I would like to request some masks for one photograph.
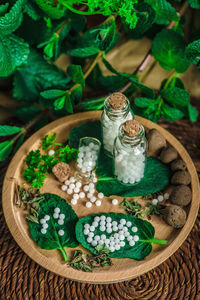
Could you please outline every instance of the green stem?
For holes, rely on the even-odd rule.
[[[104,177],[106,178],[101,177],[97,179],[99,180],[97,181],[116,181],[117,179],[113,177]]]
[[[174,70],[170,75],[167,80],[163,88],[164,89],[166,89],[167,88],[169,84],[172,79],[178,76],[178,73]]]
[[[150,243],[154,244],[167,245],[168,243],[168,241],[167,240],[163,240],[154,238],[146,240],[138,240],[141,242]]]
[[[69,259],[65,250],[62,246],[59,250],[60,250],[63,256],[65,261],[68,262],[69,260]]]
[[[60,1],[61,6],[62,5],[74,13],[82,15],[89,15],[102,14],[102,12],[100,11],[94,12],[96,11],[90,12],[81,11],[76,9],[75,9],[71,6],[62,1]]]

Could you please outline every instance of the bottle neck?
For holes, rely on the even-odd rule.
[[[124,131],[123,128],[123,124],[121,124],[119,128],[119,132],[118,136],[120,141],[123,146],[128,147],[133,147],[139,145],[141,142],[145,137],[145,132],[144,128],[140,123],[139,132],[136,136],[132,137],[127,136]]]
[[[128,99],[129,98],[126,98],[126,102],[124,107],[123,108],[119,110],[115,110],[110,106],[109,101],[108,102],[109,97],[105,100],[104,105],[104,112],[108,118],[114,121],[116,121],[122,119],[126,117],[130,111],[130,103]]]

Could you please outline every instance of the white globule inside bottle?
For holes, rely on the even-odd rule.
[[[124,124],[120,125],[118,136],[115,140],[114,145],[114,173],[117,179],[121,182],[125,184],[133,184],[139,182],[144,176],[145,165],[147,149],[147,140],[146,142],[144,127],[135,120],[127,121]],[[130,131],[130,135],[127,135],[126,129]]]

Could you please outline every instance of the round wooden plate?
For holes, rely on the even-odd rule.
[[[25,184],[22,175],[25,165],[24,161],[27,154],[30,150],[35,150],[40,146],[41,140],[44,136],[53,131],[57,133],[57,140],[63,142],[67,140],[70,130],[74,127],[86,122],[100,119],[101,111],[89,112],[76,114],[59,119],[49,124],[37,132],[27,140],[15,155],[8,168],[3,185],[3,209],[6,221],[11,232],[15,240],[28,256],[45,268],[66,278],[83,282],[96,283],[112,283],[127,280],[140,275],[154,268],[163,262],[175,252],[181,245],[188,235],[192,228],[197,215],[199,204],[199,185],[196,170],[190,157],[182,145],[169,133],[164,129],[148,120],[140,117],[135,118],[144,125],[147,129],[156,128],[163,134],[168,142],[176,149],[183,160],[184,160],[191,175],[192,199],[191,205],[188,209],[188,215],[186,225],[180,230],[176,230],[164,223],[159,216],[152,216],[152,222],[156,232],[155,237],[161,239],[168,239],[168,246],[153,245],[153,250],[151,254],[142,261],[138,261],[130,259],[113,259],[113,266],[108,268],[103,268],[95,270],[91,273],[87,273],[79,271],[67,266],[58,250],[44,250],[38,247],[34,241],[30,238],[28,227],[25,217],[26,213],[22,208],[18,208],[13,202],[14,188],[14,182],[13,178],[15,178],[19,184]],[[90,210],[85,207],[86,200],[79,201],[77,205],[73,207],[79,217],[82,217],[92,213],[109,212],[125,212],[122,208],[113,206],[109,198],[105,197],[103,201],[103,205],[100,207],[93,206]],[[41,191],[54,193],[67,200],[71,199],[68,195],[60,189],[60,183],[51,175],[49,175]],[[73,250],[66,248],[69,258]]]

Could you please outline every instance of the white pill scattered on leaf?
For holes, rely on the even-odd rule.
[[[62,185],[61,189],[63,190],[61,191],[65,191],[69,188],[65,185]]]
[[[135,242],[139,241],[139,236],[135,235],[134,237],[133,235],[133,239]]]
[[[132,225],[132,224],[129,220],[126,224],[127,227],[131,227]]]
[[[60,208],[58,207],[57,206],[54,210],[54,212],[58,214],[59,212],[60,214]]]
[[[45,215],[44,218],[46,221],[50,220],[50,216],[49,215]]]
[[[59,235],[62,236],[64,235],[64,230],[60,229],[58,232]]]
[[[106,229],[106,227],[104,226],[100,226],[99,230],[100,228],[100,231],[104,232]]]
[[[93,240],[91,244],[94,248],[95,247],[97,246],[97,241]]]
[[[100,220],[103,221],[107,220],[106,219],[106,217],[107,216],[104,215],[100,216]]]
[[[89,233],[89,229],[84,229],[83,233],[85,234],[83,235],[88,235]]]
[[[64,220],[63,219],[59,219],[58,222],[59,225],[63,225],[64,224]]]
[[[95,231],[95,227],[94,226],[90,226],[90,231],[93,231],[91,232]]]
[[[114,205],[118,205],[118,199],[112,199],[112,204]]]
[[[94,238],[94,240],[99,241],[100,240],[100,236],[98,235],[97,234]]]
[[[51,156],[55,154],[55,151],[51,149],[51,150],[48,151],[48,155]]]
[[[135,243],[132,239],[129,243],[130,246],[134,246],[135,244]]]
[[[84,223],[84,228],[87,229],[91,228],[90,227],[90,226],[87,222],[85,225]]]
[[[133,228],[132,226],[132,231],[135,232],[139,231],[138,230],[138,229],[135,225]]]
[[[46,222],[44,225],[43,223],[43,228],[46,229],[48,228],[48,224]]]
[[[120,222],[123,226],[124,225],[126,224],[126,220],[125,219],[121,219]]]
[[[42,234],[46,234],[46,232],[47,232],[45,228],[42,228],[41,231]]]
[[[94,219],[95,222],[99,222],[100,221],[100,217],[98,216],[97,215]]]
[[[92,207],[92,203],[88,201],[87,203],[86,201],[86,206],[87,208],[91,208]]]
[[[45,219],[41,219],[40,222],[41,224],[45,224],[46,222],[46,220]]]
[[[92,238],[93,236],[94,238],[94,233],[93,232],[89,232],[88,236]]]
[[[88,243],[90,243],[94,240],[92,238],[88,237],[87,240]]]
[[[92,196],[95,192],[95,189],[94,188],[90,188],[89,191],[90,194],[91,192]]]
[[[112,229],[111,228],[107,228],[106,232],[107,230],[107,233],[112,233]]]
[[[115,250],[120,250],[120,245],[118,244],[116,245],[115,246]]]
[[[59,215],[60,214],[54,213],[53,216],[54,219],[58,219]]]

